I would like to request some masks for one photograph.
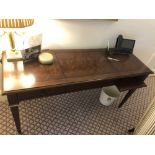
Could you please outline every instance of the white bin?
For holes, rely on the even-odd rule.
[[[108,106],[112,104],[119,96],[120,94],[120,90],[119,92],[118,88],[114,85],[111,86],[103,87],[101,91],[100,98],[99,99],[101,103],[102,104],[106,106]]]

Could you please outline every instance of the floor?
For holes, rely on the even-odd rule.
[[[67,135],[65,134],[82,135],[89,135],[87,134],[96,135],[126,135],[128,129],[134,127],[137,123],[142,115],[148,104],[153,98],[155,95],[155,77],[152,76],[145,80],[148,86],[146,88],[138,89],[126,103],[120,109],[116,108],[122,99],[126,92],[121,93],[121,94],[117,101],[114,102],[113,105],[107,107],[103,105],[99,102],[100,89],[94,89],[71,93],[36,99],[24,101],[21,102],[19,108],[20,110],[21,126],[23,134],[28,135],[33,135],[60,134]],[[8,105],[8,103],[5,97],[0,97],[0,134],[6,135],[7,134],[17,134],[14,122],[10,111]]]

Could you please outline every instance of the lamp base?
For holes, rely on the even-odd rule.
[[[8,50],[10,51],[6,51],[6,55],[7,61],[11,62],[12,61],[22,61],[23,59],[21,51],[15,50],[16,51]]]
[[[0,51],[0,63],[2,60],[2,51]]]

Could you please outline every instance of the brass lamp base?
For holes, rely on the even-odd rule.
[[[2,51],[0,51],[0,63],[2,60]]]
[[[15,50],[8,50],[10,51],[6,51],[6,55],[7,61],[11,62],[12,61],[19,61],[23,60],[22,54],[21,51]]]

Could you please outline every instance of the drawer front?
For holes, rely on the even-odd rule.
[[[120,91],[124,91],[132,89],[143,88],[141,87],[146,87],[146,83],[145,85],[144,81],[147,76],[138,76],[136,77],[131,77],[127,78],[119,79],[115,82],[115,84],[118,88]]]
[[[64,87],[57,87],[55,88],[45,88],[37,90],[32,90],[23,92],[19,92],[18,95],[19,102],[20,101],[30,99],[36,98],[38,97],[42,97],[55,95],[65,93],[70,91],[68,90]]]
[[[59,86],[51,88],[44,88],[36,90],[31,90],[23,92],[19,92],[18,95],[19,102],[20,101],[39,97],[55,95],[59,94],[72,92],[84,90],[96,88],[100,88],[104,86],[113,85],[114,83],[114,81],[110,81],[112,80],[108,81],[93,81],[82,83],[71,83],[67,85]]]
[[[30,99],[37,98],[38,97],[42,97],[44,93],[43,90],[34,90],[36,91],[32,91],[22,92],[18,93],[18,97],[19,101]]]

